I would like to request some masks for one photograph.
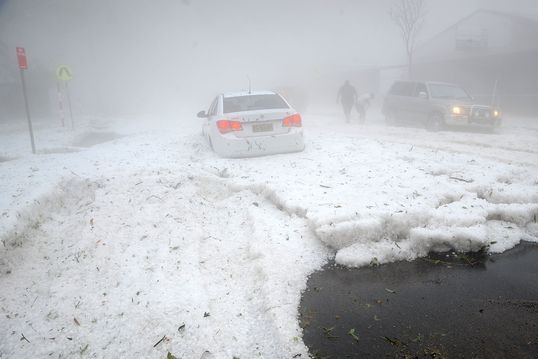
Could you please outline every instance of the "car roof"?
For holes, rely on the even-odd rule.
[[[460,87],[460,85],[452,83],[442,82],[429,81],[425,81],[426,84],[431,85],[437,85],[452,86],[456,86]]]
[[[273,91],[269,91],[265,90],[267,91],[248,91],[236,92],[224,93],[221,95],[225,98],[236,97],[250,96],[261,95],[272,95],[277,94]]]
[[[452,86],[456,86],[460,87],[460,85],[452,83],[443,82],[433,81],[424,81],[406,80],[399,80],[395,82],[406,83],[421,83],[429,85],[437,85]]]

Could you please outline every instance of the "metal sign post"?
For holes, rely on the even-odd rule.
[[[26,56],[25,49],[21,47],[17,47],[16,49],[18,62],[20,73],[22,86],[24,101],[27,118],[32,149],[32,153],[35,154],[36,152],[32,123],[30,113],[28,101],[26,88],[24,71],[28,69],[27,59]]]
[[[61,122],[62,127],[65,127],[65,115],[63,105],[63,99],[61,89],[61,85],[59,81],[57,81],[57,91],[58,101],[59,111]]]
[[[67,102],[69,109],[70,116],[71,122],[71,128],[74,129],[74,121],[72,108],[69,90],[68,83],[73,77],[72,71],[70,67],[66,65],[59,65],[56,72],[57,78],[57,79],[63,83],[65,89]]]
[[[74,128],[74,120],[73,115],[71,102],[69,89],[67,80],[65,83],[66,97],[69,109],[70,117],[71,121],[71,125],[72,131]]]

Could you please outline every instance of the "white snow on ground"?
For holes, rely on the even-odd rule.
[[[354,266],[413,259],[430,251],[453,249],[465,251],[487,248],[492,252],[503,252],[523,240],[538,241],[538,158],[536,125],[508,126],[499,134],[460,131],[432,133],[419,129],[383,126],[375,122],[363,126],[346,124],[337,116],[304,116],[308,147],[301,153],[235,160],[217,158],[200,137],[199,123],[194,120],[156,125],[162,129],[148,129],[144,121],[83,119],[74,130],[58,128],[44,121],[35,126],[39,155],[28,155],[28,140],[22,124],[0,127],[0,237],[0,358],[54,357],[121,357],[165,358],[168,351],[181,358],[200,358],[206,350],[216,358],[275,358],[308,357],[297,319],[301,291],[305,289],[307,277],[334,256],[337,263]]]

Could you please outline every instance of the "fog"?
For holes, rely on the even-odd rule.
[[[54,75],[57,65],[68,64],[73,70],[75,79],[70,83],[75,111],[86,114],[122,114],[151,113],[172,116],[206,106],[215,93],[248,88],[248,77],[256,89],[297,88],[319,102],[333,103],[338,84],[350,73],[367,67],[405,64],[405,54],[398,30],[389,18],[390,0],[334,0],[261,1],[243,0],[218,1],[200,0],[161,0],[157,1],[125,0],[104,1],[64,0],[1,0],[0,5],[0,79],[7,83],[19,84],[14,49],[16,45],[26,47],[30,66],[27,78],[35,113],[47,114],[55,111],[51,104],[56,85]],[[450,1],[430,0],[426,2],[427,17],[417,42],[425,41],[480,7],[534,16],[538,11],[535,1],[468,0]]]
[[[0,0],[0,358],[132,358],[247,359],[402,357],[417,358],[536,358],[538,313],[538,0]]]

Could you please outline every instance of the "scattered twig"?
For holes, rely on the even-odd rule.
[[[90,344],[86,344],[82,349],[81,347],[80,353],[81,355],[88,349],[89,345]]]
[[[160,340],[153,345],[154,349],[156,347],[167,338],[166,337],[165,334]]]
[[[393,339],[389,337],[385,336],[381,338],[383,339],[390,343],[390,344],[398,347],[403,346],[407,347],[407,344],[397,339],[398,338]]]
[[[323,327],[322,330],[323,328],[324,333],[328,339],[338,339],[339,337],[332,334],[332,332],[335,328],[334,327],[328,328]]]
[[[472,183],[473,181],[474,180],[469,180],[457,177],[451,176],[449,178],[453,180],[454,180],[467,183]]]
[[[28,342],[29,343],[31,342],[25,337],[23,333],[21,333],[21,338],[20,339],[21,341],[24,340]]]
[[[359,341],[359,337],[355,334],[355,329],[353,328],[351,329],[350,329],[348,333],[354,340],[358,342]]]

